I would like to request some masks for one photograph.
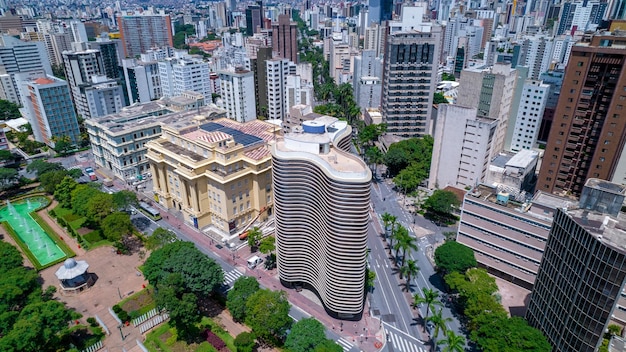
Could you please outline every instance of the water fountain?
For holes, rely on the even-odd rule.
[[[16,216],[17,214],[17,213],[14,206],[11,204],[10,200],[7,200],[7,207],[11,216]]]
[[[26,199],[16,204],[7,201],[6,207],[0,208],[0,217],[7,222],[14,230],[19,238],[27,245],[28,249],[38,262],[42,266],[63,258],[65,254],[58,245],[30,215],[31,212],[42,204],[42,201],[36,198]]]

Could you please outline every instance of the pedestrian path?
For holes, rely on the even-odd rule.
[[[343,338],[339,338],[341,339],[337,340],[337,343],[343,348],[344,352],[346,352],[350,351],[353,347],[353,345],[347,340]]]
[[[387,343],[393,346],[394,351],[407,352],[426,352],[428,349],[421,341],[410,335],[397,329],[390,325],[383,323],[385,328]]]
[[[228,290],[230,290],[232,287],[233,282],[237,280],[239,277],[243,275],[240,271],[234,269],[224,274],[224,284],[225,286],[229,286]]]

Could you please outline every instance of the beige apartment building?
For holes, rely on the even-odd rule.
[[[271,214],[273,202],[271,168],[271,154],[267,145],[281,129],[276,125],[258,120],[242,123],[223,118],[211,121],[202,116],[198,116],[183,123],[162,126],[161,137],[147,143],[148,151],[147,156],[153,177],[155,200],[169,210],[179,211],[183,214],[185,222],[197,228],[203,229],[208,228],[226,238],[244,231],[257,220],[264,221]]]

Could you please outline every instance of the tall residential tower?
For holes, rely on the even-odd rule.
[[[605,33],[585,38],[573,46],[569,63],[566,69],[560,96],[552,124],[538,181],[537,189],[547,192],[580,194],[587,178],[597,178],[621,183],[625,182],[626,173],[622,167],[625,156],[626,115],[623,110],[626,103],[626,52],[621,44],[626,38],[623,32]]]
[[[279,278],[286,287],[307,287],[316,292],[329,315],[343,319],[360,319],[364,307],[367,229],[369,220],[369,212],[371,172],[366,164],[359,158],[342,149],[350,139],[351,129],[347,123],[327,116],[310,121],[305,121],[299,130],[277,139],[272,148],[272,173],[275,201],[276,241]]]

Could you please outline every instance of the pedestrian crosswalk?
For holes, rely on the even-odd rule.
[[[343,338],[339,338],[339,340],[337,340],[337,343],[342,347],[344,352],[346,352],[350,351],[353,347],[353,345],[347,340]]]
[[[232,287],[233,282],[237,280],[237,278],[238,278],[243,275],[240,271],[234,269],[224,274],[224,284],[225,286],[229,286],[228,290],[230,290]]]
[[[413,337],[386,324],[385,325],[385,330],[387,341],[387,343],[393,346],[394,351],[407,352],[426,352],[427,348],[420,341]]]

